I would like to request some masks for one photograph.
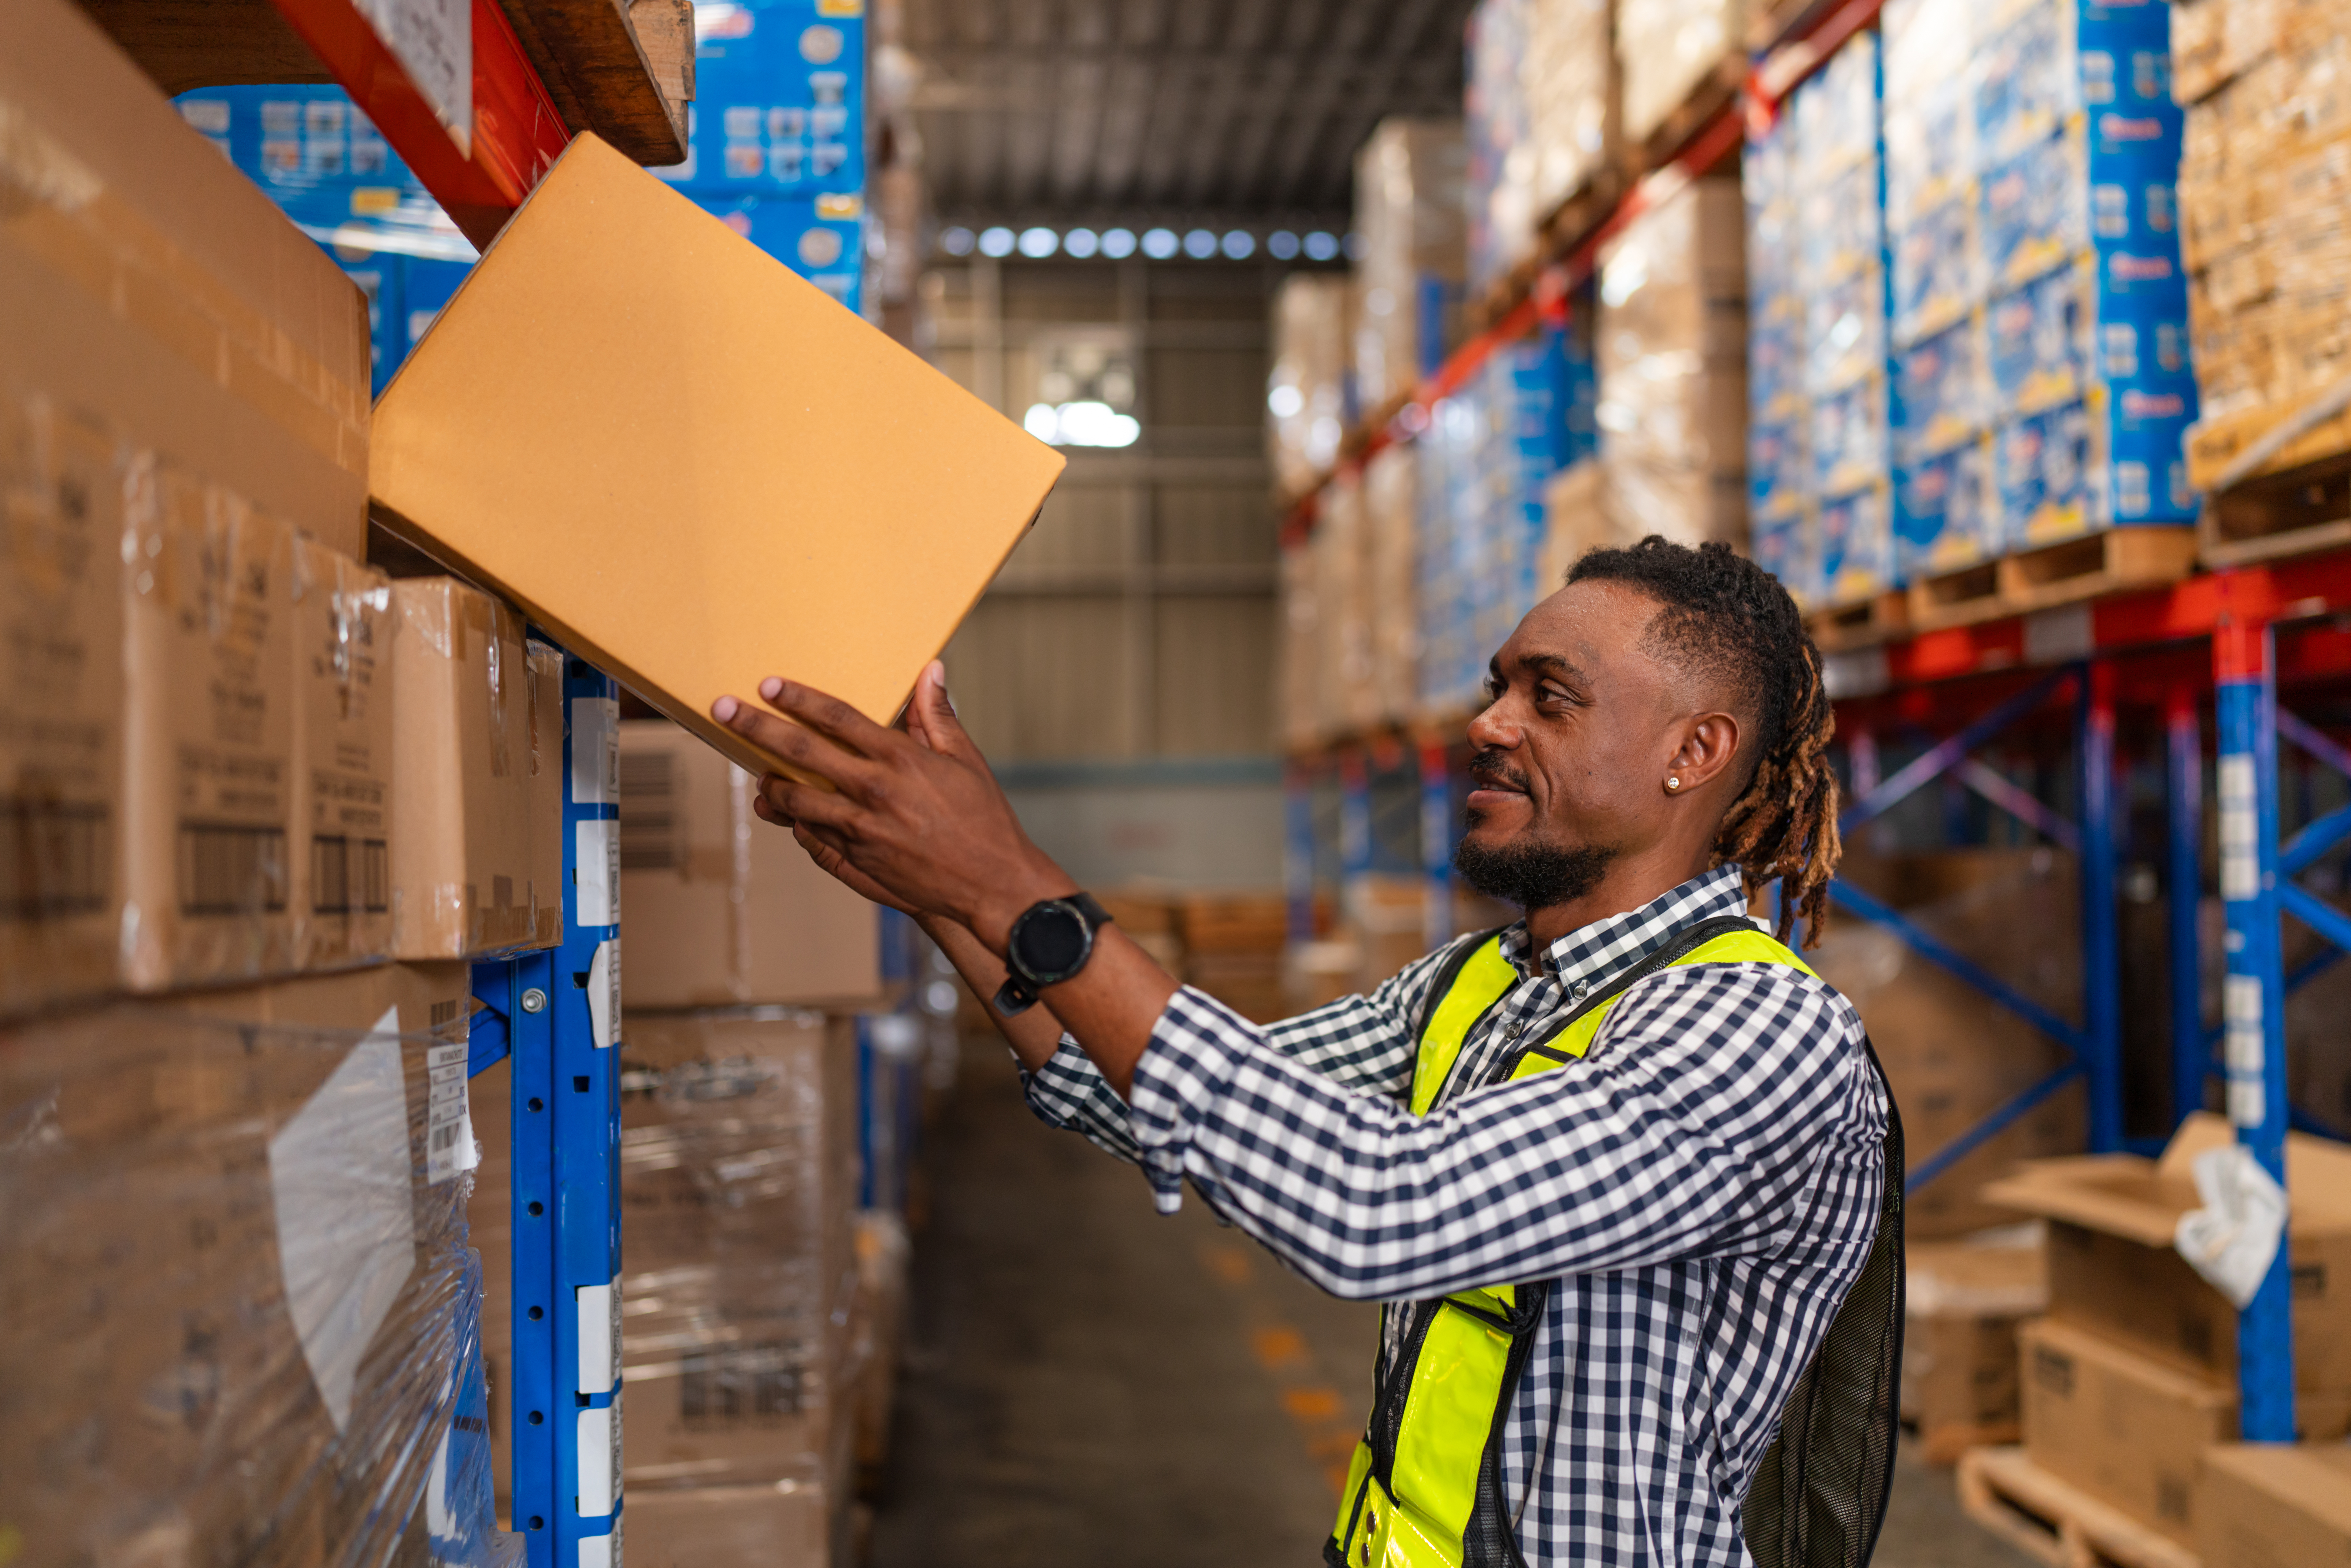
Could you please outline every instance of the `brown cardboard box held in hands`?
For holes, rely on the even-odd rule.
[[[462,573],[509,598],[561,641],[749,770],[769,770],[777,762],[707,717],[713,700],[780,674],[841,696],[876,720],[889,719],[1022,535],[1064,465],[1061,456],[591,135],[579,137],[483,258],[383,395],[375,414],[370,492],[376,517]]]

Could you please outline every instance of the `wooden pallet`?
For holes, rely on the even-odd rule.
[[[1907,1415],[1901,1421],[1902,1432],[1915,1442],[1917,1456],[1932,1466],[1953,1467],[1969,1450],[2016,1443],[2021,1436],[2019,1423],[2013,1420],[1989,1424],[1950,1420],[1926,1422]]]
[[[1668,113],[1641,143],[1642,168],[1653,170],[1667,164],[1719,113],[1740,96],[1750,67],[1744,48],[1731,48],[1705,77],[1699,78],[1679,104]]]
[[[1907,588],[1909,617],[1916,627],[1922,631],[1968,623],[2001,614],[2006,609],[2000,591],[1999,561],[1984,560],[1963,568],[1921,578]]]
[[[1910,630],[1907,597],[1902,590],[1891,590],[1847,605],[1815,612],[1806,617],[1807,627],[1817,648],[1825,653],[1871,645],[1907,633]]]
[[[2190,574],[2199,553],[2196,529],[2185,527],[2118,527],[1917,580],[1908,588],[1908,616],[1912,631],[1929,631],[2068,605],[2131,588],[2176,581]]]
[[[2351,541],[2351,450],[2282,472],[2260,476],[2208,498],[2198,529],[2200,559],[2215,567],[2238,565],[2336,548]]]
[[[1962,1509],[1981,1526],[2051,1568],[2201,1568],[2201,1559],[2193,1552],[2035,1466],[2018,1447],[1972,1449],[1960,1458],[1956,1482]]]

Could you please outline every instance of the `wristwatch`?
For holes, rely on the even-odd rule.
[[[1047,899],[1033,904],[1015,919],[1009,930],[1006,960],[1009,974],[994,998],[994,1006],[1006,1017],[1017,1016],[1034,1004],[1041,988],[1075,977],[1090,959],[1099,927],[1111,922],[1113,916],[1088,894],[1081,892],[1064,898]]]

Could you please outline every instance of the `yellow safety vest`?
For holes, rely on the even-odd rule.
[[[1387,1310],[1416,1314],[1351,1463],[1326,1560],[1348,1568],[1473,1568],[1520,1562],[1500,1493],[1499,1437],[1547,1299],[1547,1282],[1478,1287],[1452,1293],[1437,1302],[1391,1305]],[[1738,916],[1701,922],[1582,1004],[1561,1029],[1521,1048],[1500,1081],[1521,1080],[1583,1057],[1618,999],[1632,985],[1666,967],[1702,964],[1772,963],[1813,973],[1794,953]],[[1437,1103],[1474,1026],[1520,979],[1495,935],[1475,946],[1431,1009],[1419,1041],[1408,1106],[1416,1115],[1427,1115]]]

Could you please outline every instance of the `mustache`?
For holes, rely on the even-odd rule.
[[[1479,785],[1510,789],[1523,793],[1531,790],[1530,781],[1524,773],[1512,766],[1497,751],[1482,751],[1473,756],[1466,769],[1473,782]]]

